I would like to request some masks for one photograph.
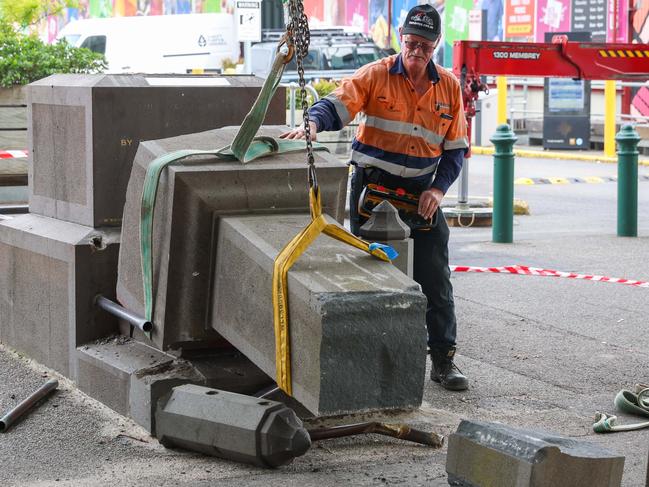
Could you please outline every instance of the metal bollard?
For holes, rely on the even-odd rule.
[[[513,207],[514,185],[514,159],[513,146],[517,138],[507,123],[497,126],[496,133],[489,139],[495,145],[494,160],[493,214],[492,241],[498,243],[513,243]]]
[[[637,237],[638,178],[638,144],[640,137],[631,125],[624,125],[615,137],[618,145],[618,163],[617,204],[617,236]]]

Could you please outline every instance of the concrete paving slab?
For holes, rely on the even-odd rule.
[[[463,353],[470,353],[472,357],[483,362],[497,364],[502,367],[515,370],[527,377],[538,379],[569,391],[584,392],[594,385],[611,390],[637,380],[638,371],[643,369],[648,357],[642,353],[630,354],[614,344],[604,343],[596,337],[582,335],[576,331],[554,326],[544,319],[530,319],[523,314],[489,308],[484,304],[464,303],[461,297],[455,301],[463,311],[458,315],[461,322],[460,333]],[[583,361],[578,369],[571,367],[569,359],[577,354],[584,354],[588,359]],[[489,347],[483,347],[478,340],[482,338],[484,332],[493,338]],[[468,320],[465,312],[472,314]],[[496,337],[508,337],[497,341]]]

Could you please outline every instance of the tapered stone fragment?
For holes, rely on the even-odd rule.
[[[500,424],[463,420],[456,432],[449,437],[449,443],[446,468],[450,485],[460,486],[539,487],[555,487],[561,485],[576,487],[620,487],[624,463],[624,457],[606,450],[592,443],[563,437],[545,432],[517,429]]]

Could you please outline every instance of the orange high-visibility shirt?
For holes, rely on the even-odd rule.
[[[400,55],[393,55],[362,67],[351,77],[343,80],[336,90],[324,98],[333,106],[342,126],[347,125],[361,112],[360,123],[352,147],[351,161],[361,167],[373,166],[400,177],[422,179],[431,176],[436,170],[440,156],[444,150],[468,149],[467,130],[459,82],[452,73],[430,62],[429,67],[430,87],[424,95],[417,94],[411,82],[407,79]],[[337,121],[327,120],[326,110],[314,105],[310,111],[320,130],[339,129]]]

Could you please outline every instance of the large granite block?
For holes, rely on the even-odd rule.
[[[563,437],[545,432],[517,429],[500,424],[464,420],[449,438],[446,468],[450,485],[467,487],[480,486],[519,487],[551,487],[560,486],[583,487],[619,487],[622,480],[624,457],[606,450],[592,443]]]
[[[95,229],[36,215],[28,214],[0,222],[0,341],[75,380],[77,373],[74,353],[76,346],[117,331],[117,320],[94,306],[94,297],[100,293],[110,297],[114,295],[119,242],[119,230],[113,228]]]
[[[170,167],[163,172],[156,202],[153,232],[153,276],[154,298],[153,318],[154,328],[150,343],[162,350],[173,349],[203,348],[221,337],[209,325],[211,287],[213,280],[214,260],[217,254],[215,216],[248,213],[275,214],[285,212],[308,211],[306,157],[303,151],[260,159],[244,165],[237,162],[224,162],[205,156]],[[136,156],[128,189],[122,229],[117,290],[118,299],[126,308],[144,314],[139,232],[140,228],[141,198],[146,168],[158,156],[176,150],[189,148],[207,150],[231,144],[239,127],[228,127],[207,132],[142,143]],[[322,194],[324,211],[339,221],[343,221],[348,168],[332,155],[316,151],[315,161],[318,171],[318,181]],[[286,127],[262,127],[259,134],[277,136],[285,131]]]
[[[28,86],[29,146],[33,162],[30,166],[29,179],[31,212],[93,227],[112,225],[120,226],[126,191],[133,160],[140,142],[202,131],[241,123],[259,93],[263,80],[252,76],[206,76],[202,77],[173,75],[52,75]],[[266,123],[285,124],[284,90],[280,89],[270,105]]]
[[[327,236],[321,234],[288,273],[291,358],[294,397],[315,415],[324,415],[373,409],[419,407],[422,397],[426,361],[425,298],[418,285],[395,267]],[[272,300],[272,276],[274,259],[284,245],[308,224],[310,216],[302,214],[286,214],[274,216],[263,215],[220,218],[212,295],[211,326],[271,377],[275,377],[275,342]]]

